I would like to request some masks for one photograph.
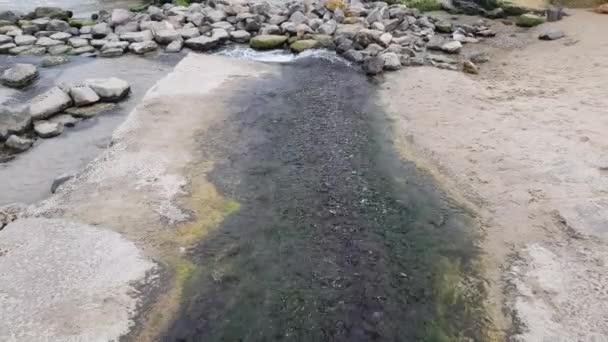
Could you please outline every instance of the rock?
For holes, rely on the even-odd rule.
[[[472,51],[467,53],[465,57],[466,59],[471,61],[474,63],[485,63],[489,61],[489,59],[485,53],[481,51]]]
[[[35,97],[29,105],[29,113],[33,120],[40,120],[45,119],[63,110],[72,104],[72,100],[69,95],[59,88],[56,85],[44,93]]]
[[[0,35],[0,45],[8,44],[13,42],[13,38],[10,36],[4,35]]]
[[[51,55],[60,55],[65,54],[71,51],[73,49],[72,48],[66,45],[57,45],[48,48],[48,53]]]
[[[291,15],[289,19],[289,21],[295,24],[296,25],[306,23],[308,22],[308,18],[301,12],[299,11],[297,11]]]
[[[120,35],[120,39],[131,43],[149,41],[153,41],[154,37],[151,30],[145,30],[144,31],[136,32],[132,32],[124,33]]]
[[[123,51],[127,49],[129,45],[129,43],[125,41],[109,41],[101,47],[101,50],[102,52],[106,50],[113,49],[119,49]]]
[[[4,71],[0,77],[0,82],[5,85],[10,87],[19,88],[24,87],[28,85],[34,81],[38,76],[38,72],[36,66],[29,64],[15,64],[14,66]]]
[[[363,62],[364,58],[363,54],[361,52],[354,49],[347,50],[349,51],[344,52],[343,57],[348,60],[354,62],[359,63]]]
[[[452,23],[451,23],[447,21],[440,21],[435,24],[435,28],[437,32],[444,33],[452,33],[453,29]]]
[[[290,49],[295,52],[300,52],[317,47],[317,40],[307,39],[305,40],[300,40],[296,41],[290,45]]]
[[[392,41],[393,36],[389,33],[384,33],[376,40],[381,46],[386,47],[388,47]]]
[[[177,31],[184,40],[197,37],[201,35],[198,28],[194,27],[196,28],[186,28],[178,29]]]
[[[220,37],[211,35],[210,37],[206,36],[201,36],[194,38],[189,39],[184,42],[185,46],[186,46],[194,50],[203,51],[209,50],[215,48],[220,45],[221,41]]]
[[[48,37],[42,37],[38,39],[35,44],[39,46],[48,47],[54,46],[57,45],[61,45],[64,43],[61,41],[52,39]]]
[[[97,24],[92,27],[91,32],[92,35],[94,39],[98,39],[106,37],[108,34],[112,33],[112,31],[108,24],[103,22]]]
[[[332,35],[336,32],[337,27],[337,23],[333,20],[330,20],[319,26],[320,27],[316,30],[321,34]]]
[[[237,43],[246,43],[250,41],[251,35],[250,33],[244,30],[239,30],[231,32],[230,33],[231,40]]]
[[[442,45],[441,50],[447,53],[454,54],[455,54],[459,53],[462,47],[462,45],[460,42],[456,41],[450,41],[452,42],[448,42]]]
[[[527,13],[519,16],[516,20],[516,25],[522,27],[533,27],[542,24],[546,20],[542,17],[533,14]]]
[[[88,45],[83,47],[77,48],[70,50],[70,55],[80,55],[88,53],[92,53],[95,52],[95,48],[92,46]]]
[[[30,48],[25,51],[23,51],[18,55],[34,55],[41,56],[45,54],[46,52],[46,48],[44,47],[32,46],[28,46],[25,48]]]
[[[0,11],[0,21],[4,21],[15,24],[19,21],[20,17],[17,13],[14,12],[9,10],[4,10],[6,11]]]
[[[463,71],[466,73],[474,74],[478,74],[479,72],[479,70],[477,66],[472,62],[468,60],[465,60],[463,63]]]
[[[73,178],[75,176],[72,174],[62,174],[53,180],[51,187],[51,193],[55,193],[59,187],[69,180]]]
[[[343,25],[338,25],[337,30],[336,28],[335,36],[342,36],[349,39],[353,39],[357,33],[363,29],[365,28],[362,25],[358,24],[341,24]]]
[[[154,38],[156,42],[162,45],[166,45],[177,39],[181,39],[181,35],[174,29],[170,28],[169,29],[165,29],[154,31]]]
[[[62,32],[59,32],[52,34],[49,38],[60,41],[66,42],[72,36],[70,33]]]
[[[595,8],[595,12],[602,14],[608,14],[608,4],[603,4]]]
[[[373,43],[373,44],[368,45],[364,51],[367,53],[367,56],[376,56],[381,52],[383,51],[383,47],[377,44]]]
[[[257,49],[261,50],[278,48],[282,46],[287,40],[287,36],[275,35],[258,35],[260,36],[253,37],[250,41],[250,45],[253,49]]]
[[[6,139],[12,134],[19,134],[24,133],[31,124],[31,117],[28,111],[18,107],[14,106],[8,106],[0,105],[0,142]]]
[[[542,40],[556,40],[564,37],[565,35],[562,31],[554,30],[550,30],[544,32],[539,35],[539,39]]]
[[[503,8],[502,8],[499,7],[487,12],[485,16],[488,18],[494,19],[498,19],[505,18],[507,15]]]
[[[181,40],[176,40],[172,42],[166,46],[165,51],[168,52],[173,53],[180,52],[183,46],[183,40],[179,39]]]
[[[384,70],[397,70],[401,69],[401,64],[399,56],[395,53],[391,52],[387,52],[380,55],[380,58],[384,60],[384,67],[383,65]]]
[[[381,22],[385,19],[389,19],[389,14],[388,7],[386,6],[375,7],[366,17],[366,21],[369,25],[375,22]]]
[[[93,89],[101,99],[100,100],[113,102],[118,101],[122,99],[127,96],[130,90],[130,85],[125,81],[115,77],[104,79],[87,79],[84,83]]]
[[[34,11],[34,18],[46,18],[66,20],[70,19],[72,16],[72,12],[63,9],[58,7],[37,7]]]
[[[379,57],[368,57],[364,59],[363,64],[363,70],[369,75],[373,75],[380,74],[382,71],[384,67],[384,63],[385,63],[384,59]]]
[[[29,149],[33,145],[33,141],[30,139],[20,137],[16,135],[13,135],[9,136],[4,145],[12,149],[17,152],[23,152]]]
[[[78,48],[83,47],[88,45],[88,41],[87,39],[79,38],[71,38],[68,40],[68,44],[73,47],[76,48]]]
[[[213,23],[223,21],[225,20],[227,16],[226,12],[225,12],[221,10],[211,10],[207,15],[208,19]]]
[[[316,34],[311,37],[317,42],[317,48],[335,49],[335,44],[333,40],[333,37],[329,35],[320,34]]]
[[[118,106],[114,103],[105,103],[99,102],[90,106],[82,107],[71,107],[66,109],[65,112],[77,118],[87,119],[108,111],[115,109]]]
[[[19,35],[14,38],[14,41],[17,46],[33,45],[36,41],[37,40],[34,36],[28,35]]]
[[[50,20],[46,27],[46,30],[51,31],[61,31],[61,32],[70,30],[70,26],[68,22],[62,20],[55,19],[51,20]]]
[[[120,48],[108,48],[101,51],[100,50],[99,57],[110,58],[119,57],[123,55],[125,51],[124,49]]]
[[[132,14],[129,10],[116,8],[118,9],[113,10],[111,15],[110,24],[114,27],[124,24],[132,19]]]
[[[119,35],[122,34],[132,32],[138,32],[140,29],[139,23],[136,21],[129,21],[122,25],[119,25],[115,27],[114,32],[115,33]]]
[[[13,55],[15,55],[26,54],[30,49],[31,51],[32,46],[18,46],[9,50],[9,53]]]
[[[455,64],[458,62],[457,61],[447,56],[442,55],[438,55],[430,54],[426,56],[427,60],[429,60],[433,62],[444,64]]]
[[[482,37],[492,37],[496,36],[496,33],[493,31],[489,29],[485,30],[483,30],[476,32],[476,35]],[[468,36],[467,38],[469,38]]]
[[[74,86],[69,89],[69,93],[72,98],[74,105],[78,107],[92,104],[98,102],[100,98],[95,91],[88,86],[84,85],[77,85],[79,86]]]
[[[429,50],[441,50],[444,44],[446,44],[446,39],[438,35],[436,35],[432,37],[431,38],[426,45],[426,49]],[[454,33],[453,36],[456,36],[456,33]]]
[[[148,52],[155,51],[158,47],[158,45],[153,41],[143,41],[145,42],[131,43],[129,46],[129,50],[137,54],[143,54]]]
[[[57,123],[52,122],[43,120],[34,122],[34,130],[39,137],[44,138],[51,138],[60,135],[63,131],[63,126]]]
[[[70,58],[66,56],[45,56],[40,63],[40,65],[44,68],[46,68],[54,66],[63,64],[68,63],[70,62]]]
[[[16,47],[16,44],[12,43],[8,43],[6,44],[0,45],[0,54],[5,54],[9,53],[12,49]]]
[[[551,6],[547,9],[546,13],[546,17],[548,22],[553,22],[561,20],[563,16],[563,9],[560,7]]]

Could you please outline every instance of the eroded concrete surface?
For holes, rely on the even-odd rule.
[[[55,195],[39,204],[30,206],[18,219],[0,232],[0,318],[0,341],[112,341],[128,333],[135,319],[147,321],[137,309],[145,304],[138,292],[139,288],[159,286],[162,282],[157,275],[162,266],[179,257],[180,245],[171,235],[176,224],[189,218],[193,211],[177,203],[177,196],[191,190],[190,166],[196,162],[196,134],[207,128],[209,123],[222,118],[222,98],[215,95],[231,91],[231,81],[238,78],[256,77],[271,70],[267,65],[212,56],[189,55],[172,72],[149,91],[142,102],[114,134],[111,146]],[[164,301],[162,310],[169,312],[177,299]],[[155,317],[155,324],[161,326],[166,319]],[[138,340],[147,340],[144,333]]]

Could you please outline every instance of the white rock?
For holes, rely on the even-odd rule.
[[[138,42],[130,44],[129,49],[131,51],[134,53],[138,54],[142,54],[156,50],[159,46],[153,41],[145,41],[143,42]]]
[[[58,123],[43,120],[34,122],[34,130],[39,137],[44,138],[51,138],[60,135],[63,131],[63,126]]]
[[[29,45],[33,45],[37,40],[34,36],[28,35],[19,35],[14,38],[14,41],[16,45],[21,46]]]
[[[110,78],[104,79],[87,79],[84,83],[93,89],[99,96],[102,100],[107,101],[116,101],[120,100],[126,96],[130,92],[130,87],[129,83],[121,79],[114,77]]]
[[[88,86],[84,85],[80,85],[71,87],[69,91],[70,95],[76,106],[83,106],[92,104],[99,101],[100,98],[95,91]]]
[[[5,85],[11,87],[23,87],[29,84],[38,77],[38,72],[36,66],[31,64],[15,64],[14,66],[4,71],[0,77],[0,82]]]
[[[137,32],[133,32],[125,33],[120,35],[120,39],[131,43],[149,41],[153,40],[153,36],[152,31],[148,30],[144,30],[144,31]]]
[[[24,138],[14,135],[12,135],[6,140],[5,145],[8,147],[18,152],[23,152],[30,148],[34,142],[30,139]]]
[[[132,12],[128,10],[124,9],[115,9],[112,11],[111,20],[111,24],[112,26],[116,26],[121,25],[131,20],[132,16]]]
[[[33,120],[38,120],[45,119],[63,110],[72,104],[72,100],[69,95],[58,87],[55,86],[44,93],[34,98],[30,104],[29,107],[30,114]]]
[[[457,41],[450,41],[452,42],[448,42],[442,45],[441,50],[445,52],[454,54],[459,53],[462,47],[462,46],[461,42]]]

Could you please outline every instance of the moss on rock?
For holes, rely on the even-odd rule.
[[[250,46],[254,49],[264,50],[268,49],[272,49],[281,47],[288,39],[286,36],[278,35],[260,35],[253,37],[250,41]]]
[[[318,42],[315,40],[309,39],[305,39],[307,40],[300,40],[296,41],[290,45],[290,49],[295,52],[302,52],[309,49],[312,49],[318,46]]]
[[[526,13],[519,16],[516,21],[516,24],[521,27],[533,27],[541,24],[545,22],[545,18],[530,13]]]

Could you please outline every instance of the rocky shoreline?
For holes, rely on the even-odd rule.
[[[397,70],[404,66],[431,65],[443,68],[477,73],[476,59],[468,57],[456,58],[464,44],[473,44],[495,35],[483,18],[473,26],[439,19],[402,4],[389,5],[385,2],[362,3],[354,1],[349,5],[339,0],[316,1],[306,5],[298,0],[279,5],[264,2],[233,5],[228,0],[192,4],[187,7],[166,4],[161,7],[151,6],[138,13],[123,9],[115,9],[110,12],[102,11],[92,16],[92,21],[71,20],[71,12],[56,7],[41,7],[24,16],[10,11],[0,12],[0,54],[25,55],[77,55],[95,57],[117,57],[127,53],[144,54],[156,51],[178,52],[185,48],[198,51],[207,51],[229,44],[247,44],[256,49],[275,49],[288,48],[297,53],[308,49],[321,48],[334,50],[353,62],[361,63],[368,74],[377,74],[385,70]],[[497,9],[483,14],[489,17],[498,18],[522,11]],[[536,25],[545,19],[526,13],[527,22],[517,19],[517,23]]]

